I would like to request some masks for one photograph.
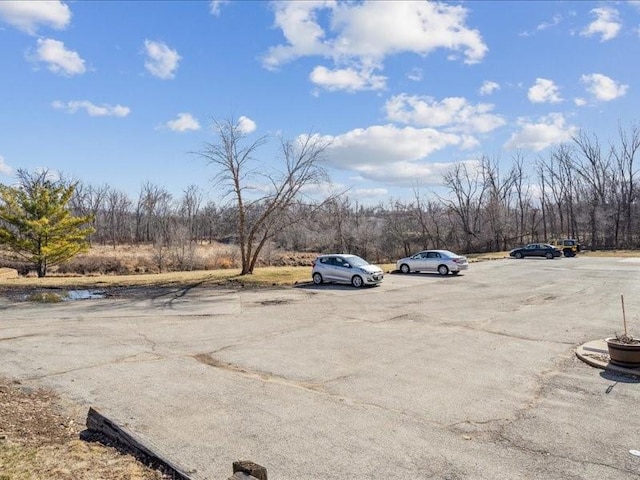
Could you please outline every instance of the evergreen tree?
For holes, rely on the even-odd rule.
[[[76,186],[59,180],[53,180],[47,171],[34,174],[18,169],[18,176],[20,183],[16,186],[8,186],[0,184],[0,246],[6,246],[12,258],[28,262],[36,268],[38,277],[45,277],[49,267],[64,262],[77,254],[88,250],[89,246],[87,238],[94,230],[90,225],[91,216],[73,216],[68,205]]]

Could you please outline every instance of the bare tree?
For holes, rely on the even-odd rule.
[[[106,224],[110,238],[111,244],[115,250],[117,244],[130,242],[133,240],[131,224],[131,212],[132,202],[125,192],[114,189],[110,189],[107,195],[105,203],[106,213]]]
[[[250,143],[247,134],[235,120],[231,119],[224,121],[214,121],[214,126],[217,136],[217,143],[210,143],[197,153],[209,163],[217,168],[216,180],[227,187],[227,194],[232,195],[237,211],[237,223],[238,241],[241,253],[241,274],[252,274],[261,250],[267,241],[272,238],[283,221],[292,222],[290,207],[298,198],[303,187],[326,179],[326,174],[320,163],[329,144],[317,136],[309,134],[292,141],[280,140],[280,150],[284,163],[284,171],[271,173],[265,172],[258,172],[252,163],[257,150],[267,142],[267,137],[260,137]],[[266,183],[267,193],[252,199],[247,194],[248,189],[252,186],[251,181],[259,177]]]
[[[485,204],[483,207],[485,215],[488,219],[490,229],[488,243],[489,250],[505,250],[509,236],[510,228],[509,216],[510,210],[510,201],[514,184],[516,180],[516,171],[513,167],[506,175],[502,175],[497,160],[492,160],[485,156],[482,156],[480,166],[486,195]]]
[[[196,240],[198,235],[197,228],[197,218],[203,199],[203,195],[198,186],[194,185],[191,185],[183,191],[183,195],[180,201],[178,212],[182,221],[187,229],[187,238],[190,242]]]
[[[636,246],[633,237],[635,232],[632,213],[634,204],[637,197],[636,185],[636,176],[638,172],[634,164],[636,155],[640,150],[640,130],[637,125],[632,125],[629,132],[624,131],[619,125],[618,129],[620,145],[618,148],[612,147],[612,154],[616,162],[618,182],[616,182],[619,189],[622,213],[624,220],[624,229],[625,243],[627,247],[631,247]]]
[[[524,243],[525,229],[526,231],[525,222],[532,208],[532,195],[524,167],[524,156],[518,151],[513,158],[514,188],[516,193],[517,207],[517,219],[516,236],[519,243]]]
[[[96,232],[101,232],[100,216],[99,214],[103,207],[109,188],[106,184],[99,186],[87,185],[78,181],[76,189],[70,203],[71,207],[78,215],[85,216],[90,216],[92,219],[92,226]],[[89,238],[90,245],[93,236],[92,234]]]
[[[442,198],[443,203],[454,213],[460,224],[464,238],[464,251],[469,252],[473,251],[472,240],[477,237],[479,229],[480,217],[481,209],[486,191],[485,183],[482,180],[479,170],[474,167],[471,173],[466,163],[459,163],[454,165],[452,169],[446,172],[443,177],[444,184],[450,191],[454,198],[452,199]]]
[[[597,248],[600,242],[599,237],[601,222],[602,209],[606,206],[606,196],[609,185],[608,184],[611,180],[611,154],[607,155],[603,154],[599,140],[595,134],[590,136],[581,131],[573,140],[582,156],[582,158],[576,161],[574,165],[575,169],[580,177],[585,181],[588,187],[587,193],[589,204],[589,218],[592,248]]]
[[[156,242],[158,238],[163,237],[164,233],[162,230],[166,224],[163,214],[168,210],[168,205],[171,200],[172,196],[165,188],[146,181],[142,186],[140,191],[136,208],[136,241],[141,242]]]

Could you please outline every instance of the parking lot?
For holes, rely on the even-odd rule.
[[[640,474],[640,459],[628,451],[640,449],[640,384],[636,378],[619,376],[588,366],[574,356],[577,345],[622,331],[621,293],[624,297],[630,333],[640,336],[640,259],[578,257],[555,259],[507,259],[475,263],[459,276],[387,274],[381,286],[361,289],[331,285],[255,290],[190,289],[148,299],[98,299],[47,305],[0,300],[0,375],[20,379],[27,385],[51,387],[86,409],[93,406],[140,436],[146,444],[199,479],[228,479],[233,460],[248,459],[267,467],[270,480],[299,479],[636,479]]]

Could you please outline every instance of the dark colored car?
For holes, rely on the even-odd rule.
[[[526,257],[544,257],[548,259],[552,259],[556,257],[560,257],[563,253],[558,249],[551,245],[542,243],[532,243],[520,248],[517,248],[510,251],[510,256],[519,259]]]

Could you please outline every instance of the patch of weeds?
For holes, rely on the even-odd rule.
[[[36,292],[27,296],[26,300],[28,301],[42,303],[58,303],[63,301],[67,298],[68,294],[66,293],[42,292]]]

